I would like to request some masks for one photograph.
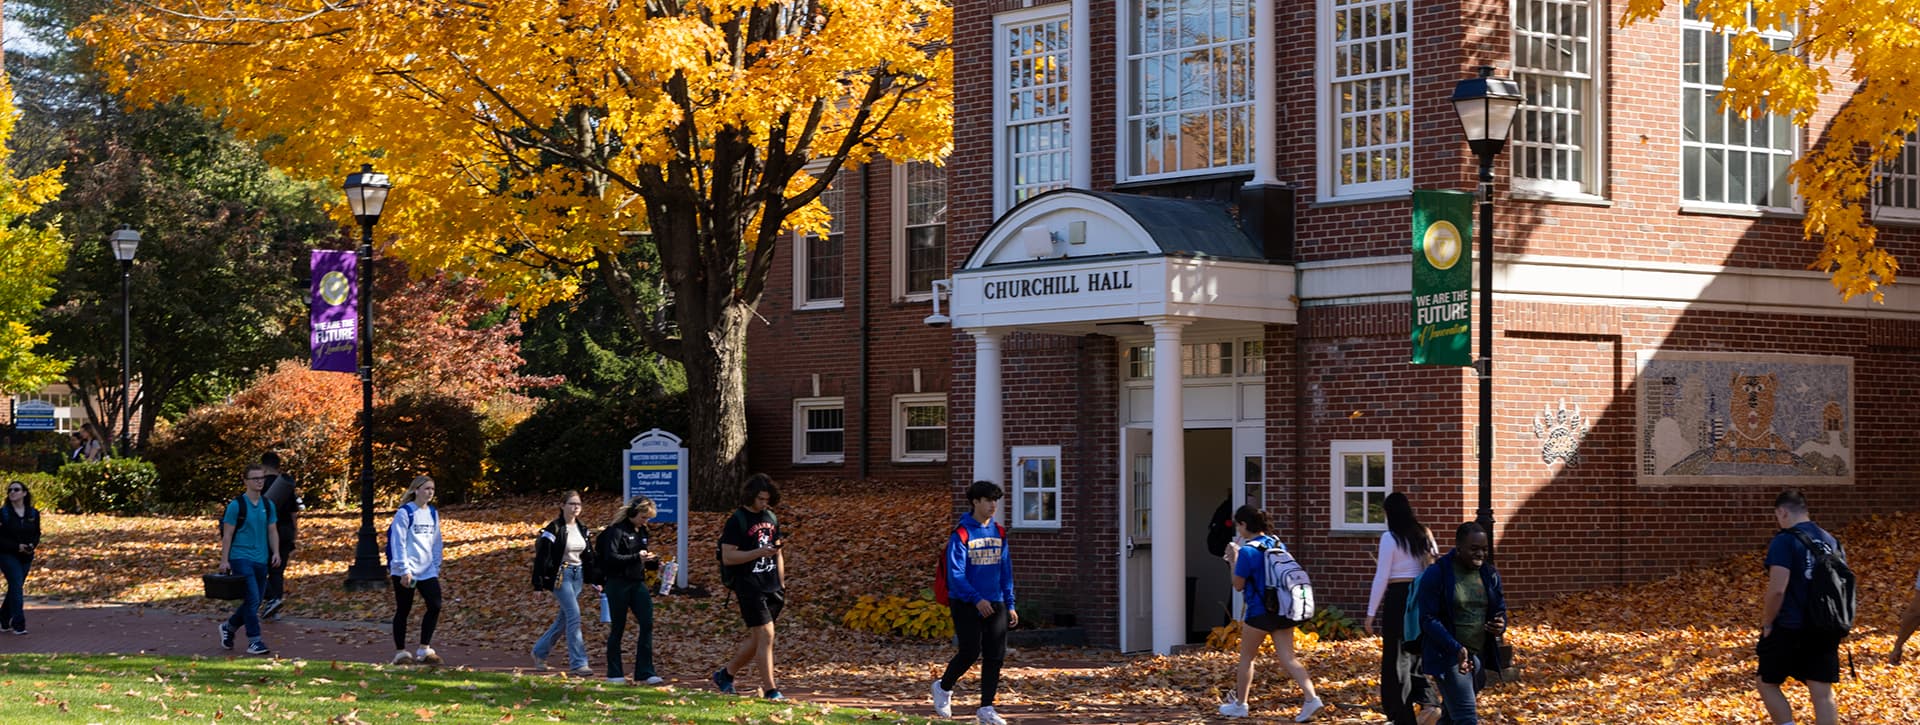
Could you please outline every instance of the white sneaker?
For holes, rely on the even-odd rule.
[[[952,716],[951,709],[951,702],[952,692],[941,687],[940,680],[936,679],[931,686],[931,694],[934,710],[936,715],[943,718],[948,718]]]
[[[391,665],[402,665],[413,664],[414,658],[412,654],[405,650],[398,650],[390,662]]]
[[[663,678],[656,675],[647,678],[641,682],[641,684],[650,685],[659,685],[664,684],[665,680]]]
[[[1319,710],[1323,708],[1323,703],[1318,697],[1304,701],[1298,715],[1294,718],[1294,722],[1299,723],[1305,723],[1311,721]]]
[[[992,706],[982,706],[976,712],[976,720],[982,725],[1007,725],[1007,721],[999,715]]]
[[[418,650],[414,658],[421,663],[433,665],[441,664],[442,660],[431,646],[422,646]]]
[[[622,685],[627,684],[627,680],[623,677],[606,677],[606,683],[613,685]]]
[[[1223,716],[1230,718],[1243,718],[1248,716],[1249,712],[1248,706],[1244,703],[1230,701],[1219,706],[1219,713]]]

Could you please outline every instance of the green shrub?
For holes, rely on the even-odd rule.
[[[0,446],[0,471],[8,471],[53,473],[68,459],[70,438],[66,433],[30,431],[14,433],[15,441],[10,445]]]
[[[10,473],[0,474],[0,480],[9,481],[18,481],[26,485],[33,498],[35,508],[45,512],[71,510],[70,499],[72,492],[71,486],[61,478],[52,474],[34,472],[32,473]]]
[[[504,492],[549,492],[574,488],[584,490],[620,490],[618,455],[627,448],[632,437],[656,427],[684,437],[688,435],[687,396],[682,392],[658,397],[566,397],[548,402],[494,446],[490,454],[493,482]]]
[[[158,500],[158,473],[154,464],[134,458],[117,458],[94,462],[70,463],[61,467],[57,475],[69,489],[73,511],[80,513],[146,513]]]
[[[431,475],[436,485],[436,498],[455,503],[466,502],[480,478],[485,451],[481,417],[459,399],[450,396],[428,394],[403,396],[374,410],[376,491],[404,491],[415,475]]]

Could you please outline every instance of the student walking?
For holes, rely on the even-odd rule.
[[[981,661],[980,705],[975,714],[978,722],[987,725],[1005,725],[1006,720],[996,713],[994,703],[1006,650],[1007,630],[1018,623],[1012,571],[1004,528],[991,518],[1004,491],[990,481],[975,481],[966,492],[972,510],[962,515],[947,543],[944,571],[958,651],[950,660],[941,678],[931,684],[935,713],[941,717],[951,717],[952,689],[977,659]]]
[[[222,517],[221,555],[218,570],[222,575],[230,571],[245,578],[245,598],[232,615],[219,626],[220,645],[225,649],[233,649],[234,631],[244,625],[249,644],[245,652],[250,655],[265,655],[271,651],[263,640],[258,612],[270,568],[280,560],[275,506],[261,494],[268,474],[262,465],[254,464],[244,469],[244,494],[228,503]]]
[[[16,480],[8,483],[4,507],[0,509],[0,569],[4,574],[6,588],[4,606],[0,606],[0,630],[9,631],[16,635],[24,635],[28,633],[24,615],[24,583],[41,537],[41,516],[33,504],[32,494],[24,482]]]
[[[1267,533],[1269,526],[1266,513],[1251,505],[1243,505],[1234,514],[1236,534],[1241,545],[1229,548],[1226,558],[1232,567],[1232,588],[1243,593],[1245,618],[1240,639],[1240,657],[1236,669],[1235,689],[1218,711],[1228,718],[1248,717],[1250,710],[1249,703],[1253,663],[1263,642],[1271,637],[1282,667],[1300,687],[1303,693],[1303,703],[1293,722],[1309,722],[1322,707],[1307,669],[1298,660],[1294,647],[1294,629],[1298,622],[1266,609],[1263,592],[1274,583],[1266,581],[1266,552],[1271,549],[1285,549],[1282,544]]]
[[[296,516],[299,506],[294,479],[280,470],[281,459],[275,451],[267,451],[261,455],[261,464],[270,478],[263,492],[264,496],[273,503],[277,513],[276,524],[279,540],[280,561],[271,567],[259,616],[263,619],[274,619],[285,604],[285,573],[296,542]]]
[[[1424,673],[1434,678],[1450,725],[1478,725],[1476,695],[1486,684],[1486,672],[1493,664],[1492,649],[1506,629],[1506,607],[1500,575],[1487,558],[1490,547],[1489,537],[1478,523],[1468,521],[1456,528],[1455,548],[1426,568],[1418,584],[1422,650],[1421,666]]]
[[[1776,725],[1789,725],[1794,722],[1792,707],[1780,687],[1789,676],[1807,685],[1817,725],[1832,725],[1837,722],[1837,707],[1832,694],[1832,684],[1839,679],[1838,648],[1843,635],[1816,631],[1806,625],[1814,565],[1814,544],[1844,559],[1846,552],[1834,536],[1811,522],[1804,493],[1796,489],[1785,489],[1776,498],[1774,506],[1775,521],[1781,530],[1772,537],[1764,561],[1768,574],[1761,616],[1761,635],[1756,647],[1758,663],[1758,689],[1768,714]]]
[[[547,670],[546,659],[555,645],[564,637],[570,674],[589,677],[592,673],[581,628],[580,595],[586,582],[595,582],[594,589],[599,590],[591,535],[586,526],[577,520],[584,504],[576,491],[565,491],[562,495],[559,515],[536,535],[532,579],[533,591],[551,593],[558,604],[558,611],[553,622],[534,644],[531,653],[535,669]]]
[[[389,566],[396,602],[392,631],[396,652],[391,661],[395,665],[414,663],[438,664],[442,661],[431,645],[441,608],[443,595],[439,576],[443,552],[443,541],[439,515],[431,503],[435,490],[432,478],[422,475],[414,479],[402,504],[396,511],[389,532]],[[406,647],[406,628],[416,589],[427,605],[421,623],[420,646],[416,652],[410,654]]]
[[[621,509],[615,520],[600,534],[596,548],[604,578],[611,621],[606,643],[607,682],[617,684],[627,682],[622,667],[621,651],[627,616],[630,611],[636,622],[636,644],[632,678],[635,683],[658,685],[665,681],[656,672],[653,660],[653,610],[650,591],[646,579],[646,570],[658,570],[658,560],[649,550],[650,538],[645,524],[658,513],[655,503],[647,497],[636,497]]]
[[[1393,725],[1430,725],[1440,714],[1427,697],[1426,678],[1420,674],[1417,657],[1403,653],[1405,616],[1408,591],[1413,583],[1437,556],[1437,547],[1428,528],[1418,521],[1406,496],[1399,491],[1388,495],[1384,504],[1388,527],[1381,535],[1364,626],[1367,632],[1373,633],[1377,615],[1385,616],[1381,628],[1380,694],[1382,711]],[[1414,703],[1423,704],[1420,716],[1416,717]]]
[[[743,486],[742,505],[729,516],[719,541],[721,565],[731,569],[732,585],[748,633],[726,665],[712,674],[711,679],[722,693],[734,694],[737,675],[752,663],[758,662],[765,680],[764,698],[775,700],[785,699],[778,687],[774,665],[774,623],[784,606],[784,560],[780,551],[783,536],[772,508],[779,505],[778,489],[766,474],[753,474]]]

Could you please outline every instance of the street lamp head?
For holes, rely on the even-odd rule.
[[[1493,77],[1493,67],[1482,66],[1478,77],[1458,82],[1450,99],[1461,122],[1466,137],[1476,154],[1484,158],[1490,158],[1500,152],[1507,140],[1512,122],[1520,105],[1526,99],[1512,79]]]
[[[110,246],[116,259],[122,262],[131,262],[135,257],[141,238],[141,234],[127,225],[113,232],[109,239]]]
[[[363,164],[360,171],[349,175],[343,185],[352,214],[362,225],[370,226],[376,223],[381,215],[388,192],[392,186],[386,174],[375,172],[371,164]]]

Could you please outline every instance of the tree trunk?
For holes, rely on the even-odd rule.
[[[737,301],[719,308],[705,335],[691,334],[682,341],[688,392],[697,396],[689,401],[689,492],[694,510],[727,511],[738,504],[739,489],[747,475],[744,372],[746,333],[753,316],[750,306]]]

